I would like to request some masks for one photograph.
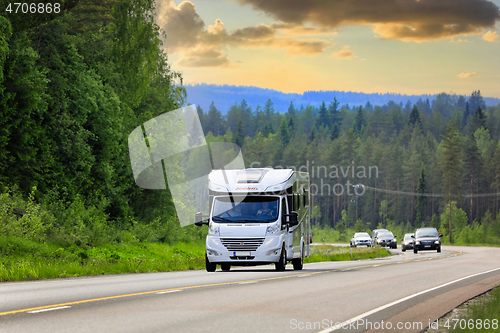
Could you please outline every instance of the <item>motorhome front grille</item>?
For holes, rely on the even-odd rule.
[[[221,238],[222,244],[230,251],[256,251],[259,246],[263,244],[265,238]]]

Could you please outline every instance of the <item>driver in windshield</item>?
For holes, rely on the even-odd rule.
[[[268,202],[263,202],[263,208],[259,210],[258,209],[257,215],[265,215],[272,216],[273,214],[273,210],[270,208],[269,207],[270,203]]]

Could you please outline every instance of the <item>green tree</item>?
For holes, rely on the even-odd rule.
[[[318,111],[318,115],[317,115],[315,123],[317,128],[319,128],[322,126],[329,127],[330,125],[330,119],[329,114],[324,101],[323,101]]]
[[[287,146],[290,142],[290,136],[287,123],[286,121],[286,117],[284,116],[283,115],[281,122],[279,130],[279,138],[283,146]]]
[[[245,132],[243,122],[241,118],[239,118],[238,121],[236,128],[236,130],[233,136],[233,143],[240,147],[243,147],[244,141],[244,134]]]
[[[420,117],[420,113],[417,106],[415,105],[414,105],[409,116],[408,124],[416,127],[417,125],[421,130],[422,128],[422,122]]]
[[[458,196],[461,188],[461,184],[460,180],[462,175],[463,166],[462,147],[462,142],[457,119],[454,117],[446,128],[445,135],[441,136],[442,140],[441,145],[442,146],[441,153],[439,157],[441,170],[443,175],[442,186],[445,202],[447,202],[448,210],[448,230],[449,240],[452,244],[453,216],[452,211],[452,200]]]
[[[482,161],[480,153],[475,140],[474,135],[471,135],[466,138],[464,145],[464,168],[466,177],[464,177],[466,186],[468,188],[470,205],[469,206],[469,224],[471,227],[474,220],[473,213],[473,206],[474,193],[478,191],[479,189],[480,178],[483,171]]]
[[[426,194],[427,192],[427,184],[425,166],[422,162],[420,169],[420,173],[418,181],[417,190],[416,211],[416,215],[415,226],[419,226],[424,221],[428,202]]]

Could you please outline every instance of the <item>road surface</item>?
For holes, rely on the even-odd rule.
[[[274,266],[232,267],[231,271],[210,273],[203,270],[161,273],[133,274],[26,282],[0,283],[0,332],[253,332],[383,332],[419,332],[456,306],[473,297],[500,284],[500,248],[443,246],[441,254],[432,251],[415,254],[411,251],[391,250],[397,255],[386,258],[345,262],[305,263],[303,271],[294,271],[290,263],[284,273],[275,271]]]

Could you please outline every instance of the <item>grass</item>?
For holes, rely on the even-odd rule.
[[[138,243],[107,245],[102,247],[97,247],[86,249],[74,246],[66,248],[51,244],[45,244],[28,241],[20,238],[10,237],[0,237],[0,281],[19,281],[82,276],[91,276],[109,274],[153,272],[159,272],[179,270],[200,269],[205,267],[204,248],[204,243],[179,243],[172,245],[153,243]]]
[[[351,247],[336,247],[328,245],[312,246],[311,249],[311,254],[309,258],[304,258],[304,262],[307,263],[329,261],[342,261],[357,260],[374,258],[383,257],[391,255],[391,254],[387,249],[379,247],[360,248],[352,248],[352,258],[351,255]]]
[[[112,274],[175,271],[180,270],[205,269],[205,242],[179,243],[171,245],[157,243],[147,243],[141,242],[119,243],[85,249],[77,246],[64,247],[53,244],[36,242],[16,237],[0,236],[0,281],[21,281]],[[305,263],[324,261],[341,261],[363,259],[386,256],[391,254],[387,250],[380,248],[353,248],[353,255],[351,259],[349,247],[336,247],[325,245],[312,247],[311,257],[305,259]]]
[[[475,332],[473,333],[498,331],[500,328],[500,287],[496,287],[491,293],[491,297],[483,298],[477,303],[467,307],[467,311],[465,316],[449,321],[450,329],[450,333],[461,332]]]

